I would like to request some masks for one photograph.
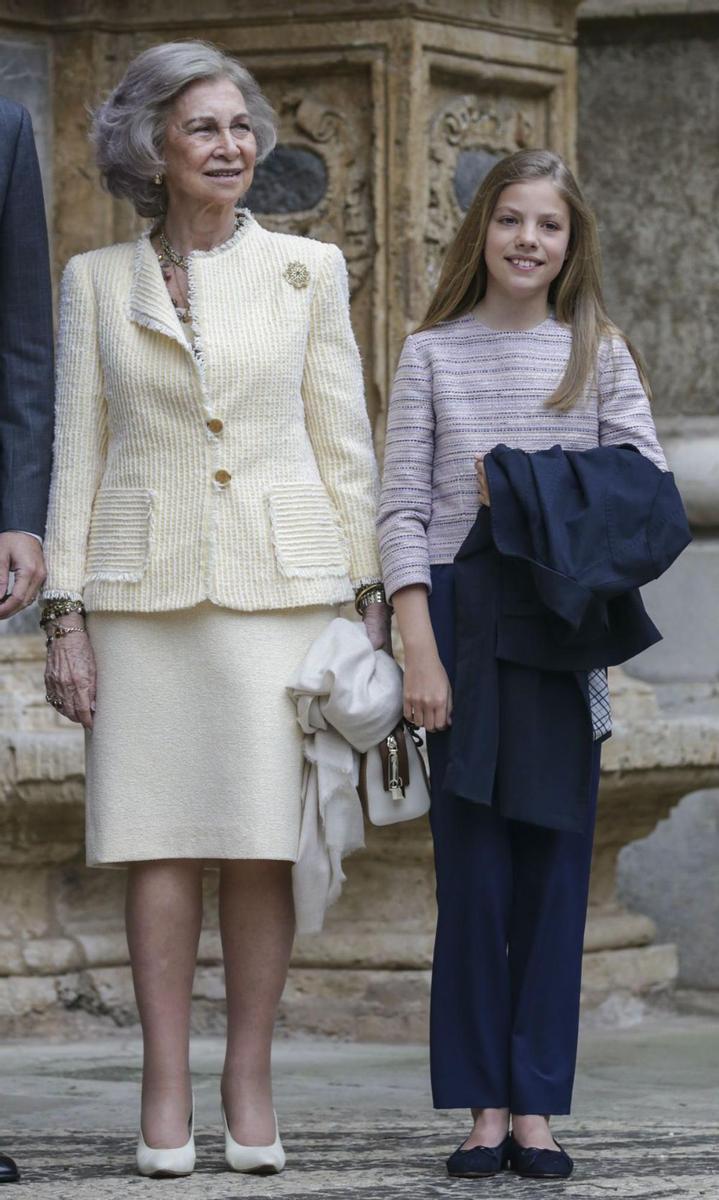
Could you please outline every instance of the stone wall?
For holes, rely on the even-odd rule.
[[[716,334],[716,313],[719,308],[719,244],[711,233],[712,214],[719,198],[719,106],[716,88],[716,65],[719,52],[719,5],[704,3],[700,15],[684,5],[623,3],[618,0],[589,0],[579,11],[579,166],[585,187],[600,216],[607,302],[612,316],[637,344],[647,361],[655,392],[654,412],[693,525],[696,542],[661,582],[646,589],[647,605],[668,638],[628,668],[643,678],[665,683],[677,679],[719,681],[719,629],[715,605],[719,572],[719,350]],[[687,597],[691,597],[691,621],[687,621]]]
[[[579,166],[584,184],[600,215],[605,267],[605,292],[611,314],[639,345],[647,360],[655,388],[654,410],[658,418],[719,418],[719,360],[715,333],[719,294],[719,242],[710,232],[719,175],[719,103],[717,99],[717,62],[719,58],[719,8],[698,18],[687,15],[685,4],[676,15],[610,18],[604,14],[617,9],[594,0],[579,10]],[[635,3],[625,5],[627,12],[636,12]]]
[[[619,892],[628,905],[644,913],[650,912],[663,938],[677,943],[679,955],[679,979],[686,988],[699,989],[719,989],[719,791],[715,790],[691,794],[646,838],[626,846],[619,858],[618,881]]]
[[[698,721],[719,713],[719,356],[716,313],[719,309],[719,244],[711,229],[719,197],[719,100],[716,87],[719,55],[719,5],[711,2],[674,4],[669,0],[589,0],[579,9],[579,164],[584,184],[600,216],[607,302],[613,318],[638,344],[647,361],[655,392],[654,413],[692,523],[695,542],[661,581],[645,589],[645,601],[666,640],[627,666],[630,674],[654,682],[660,708]],[[690,796],[647,838],[626,848],[620,857],[619,897],[654,919],[661,938],[678,942],[680,983],[697,988],[719,988],[713,908],[718,891],[719,831],[716,816],[719,792]]]

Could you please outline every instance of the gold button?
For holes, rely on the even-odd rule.
[[[207,421],[207,426],[213,434],[218,434],[224,429],[224,424],[222,420],[218,418],[213,418],[208,420]]]
[[[215,472],[214,478],[217,483],[221,485],[225,485],[229,483],[232,477],[230,473],[223,469],[221,469]]]

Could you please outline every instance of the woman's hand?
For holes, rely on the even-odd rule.
[[[45,677],[47,696],[61,702],[54,705],[61,714],[70,720],[82,724],[85,729],[92,730],[95,705],[96,683],[96,668],[94,655],[87,632],[73,632],[65,636],[54,639],[49,647]],[[82,618],[75,619],[78,614],[70,614],[59,623],[80,627],[83,623]]]
[[[437,652],[409,653],[405,650],[404,697],[404,717],[413,724],[424,726],[428,734],[446,729],[451,724],[452,708],[452,695],[449,679]]]
[[[477,454],[475,457],[475,470],[477,475],[480,504],[490,507],[490,498],[489,489],[484,462],[485,454]]]
[[[385,603],[374,603],[367,606],[363,614],[363,622],[365,630],[373,648],[377,650],[382,649],[391,654],[391,608]]]

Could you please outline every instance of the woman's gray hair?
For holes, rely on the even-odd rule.
[[[164,169],[162,153],[168,110],[183,90],[197,81],[225,78],[235,84],[244,97],[257,144],[257,162],[263,161],[276,144],[276,116],[252,75],[235,59],[211,44],[198,41],[162,43],[141,53],[131,62],[122,80],[93,114],[91,136],[103,182],[112,195],[129,199],[140,216],[153,218],[165,212],[166,198],[164,185],[155,183],[153,178]]]

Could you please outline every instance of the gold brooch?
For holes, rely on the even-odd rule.
[[[292,286],[299,289],[308,286],[310,279],[310,274],[309,270],[305,264],[299,261],[291,261],[287,266],[284,272],[284,276]]]

